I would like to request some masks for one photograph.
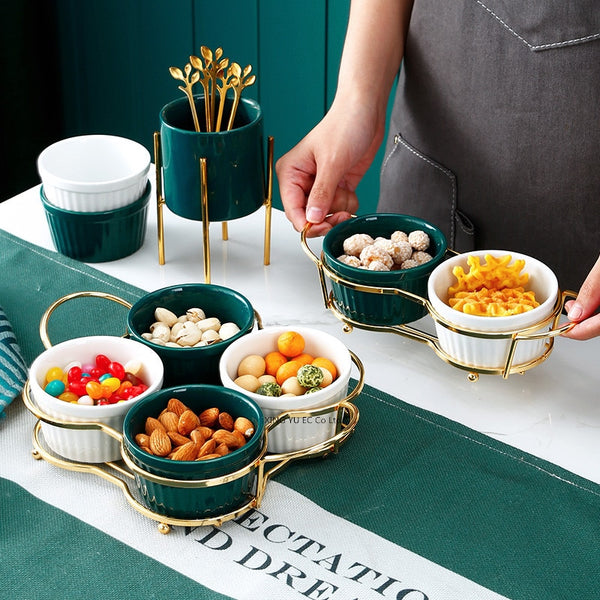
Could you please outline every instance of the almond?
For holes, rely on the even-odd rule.
[[[188,443],[178,447],[169,455],[172,460],[187,461],[191,461],[195,460],[198,454],[198,448],[197,444],[193,442]]]
[[[192,440],[189,438],[180,434],[176,431],[168,431],[167,434],[171,440],[174,446],[180,446],[195,440]]]
[[[201,425],[209,427],[213,427],[217,422],[219,414],[219,409],[215,407],[204,410],[200,413],[199,417]]]
[[[146,446],[147,448],[149,445],[149,436],[145,433],[140,433],[135,436],[135,441],[138,446],[142,447]]]
[[[208,428],[198,427],[190,432],[189,436],[190,436],[191,440],[201,445],[208,439],[212,436],[212,430],[209,430],[211,435],[207,436],[203,430]]]
[[[224,443],[222,443],[217,446],[216,447],[214,453],[223,456],[229,453],[229,449],[227,445]]]
[[[178,432],[182,435],[187,435],[193,430],[200,425],[200,421],[197,415],[192,411],[188,409],[181,414],[178,421]]]
[[[225,412],[220,412],[218,416],[218,422],[221,428],[225,429],[229,431],[232,431],[234,427],[234,422],[233,418],[229,413]]]
[[[206,454],[210,454],[214,453],[217,445],[216,441],[214,439],[210,439],[205,442],[200,448],[198,452],[198,456],[202,456]]]
[[[169,411],[164,411],[157,419],[164,425],[166,432],[178,431],[178,427],[179,417],[176,413]]]
[[[145,433],[150,436],[155,429],[159,429],[166,433],[164,426],[157,419],[152,417],[147,417],[145,424]]]
[[[167,404],[167,410],[174,412],[177,416],[181,416],[188,408],[186,405],[176,398],[170,398]]]
[[[239,448],[244,445],[246,441],[244,437],[240,432],[235,430],[230,432],[224,429],[218,429],[213,435],[212,439],[219,444],[223,443],[227,445],[231,449]]]
[[[208,454],[201,456],[199,456],[196,460],[200,461],[213,459],[216,458],[220,458],[221,455],[214,453],[210,454]]]
[[[214,430],[209,427],[203,426],[202,425],[196,428],[206,440],[211,438],[214,432]]]
[[[169,437],[166,432],[156,427],[152,432],[149,439],[149,446],[152,453],[158,456],[164,456],[168,455],[171,451],[172,447],[171,441]]]
[[[238,417],[234,423],[234,429],[242,434],[247,440],[253,435],[255,430],[253,424],[250,420],[245,417]]]

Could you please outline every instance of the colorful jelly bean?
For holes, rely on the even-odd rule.
[[[86,384],[85,389],[87,393],[92,399],[97,400],[103,397],[101,384],[99,382],[92,379]]]
[[[108,371],[112,376],[122,381],[125,377],[125,370],[122,364],[118,362],[111,362],[108,367]]]
[[[58,396],[59,399],[64,401],[73,403],[77,403],[79,399],[78,395],[71,391],[67,390],[62,393]]]
[[[50,382],[54,380],[63,380],[65,375],[63,370],[59,367],[56,366],[49,369],[46,374],[46,383]]]
[[[44,388],[44,391],[52,396],[58,397],[60,395],[65,391],[65,385],[63,381],[59,379],[54,379],[49,381]]]
[[[103,372],[107,372],[109,369],[109,365],[111,364],[111,360],[106,356],[102,354],[100,354],[96,356],[95,361],[95,366],[103,371]]]
[[[86,405],[106,405],[124,401],[137,396],[146,391],[148,387],[139,377],[131,373],[119,362],[111,360],[107,355],[99,354],[95,356],[94,362],[82,363],[78,361],[72,361],[62,369],[58,366],[53,366],[46,372],[44,388],[48,393],[64,401]],[[139,361],[132,360],[127,363],[134,365],[139,365]]]
[[[81,379],[82,375],[82,370],[80,366],[75,365],[68,369],[67,374],[69,383],[70,382],[74,381],[78,381]]]

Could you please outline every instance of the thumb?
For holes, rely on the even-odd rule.
[[[572,321],[578,322],[589,317],[596,309],[600,304],[600,256],[578,292],[576,300],[570,305],[568,313],[568,318]]]

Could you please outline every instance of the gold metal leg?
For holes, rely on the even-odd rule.
[[[205,283],[210,283],[211,279],[210,256],[209,228],[208,205],[207,176],[207,163],[206,158],[200,158],[201,197],[201,204],[203,228],[203,241],[204,263],[204,269]]]
[[[158,245],[158,259],[160,265],[165,265],[164,235],[163,206],[165,202],[162,190],[162,171],[161,148],[160,134],[158,131],[154,133],[154,153],[156,173],[156,188],[157,210]]]
[[[265,221],[264,244],[264,266],[270,265],[271,228],[272,198],[273,176],[273,160],[274,138],[270,135],[268,138],[267,155],[267,195],[264,202],[265,208]]]
[[[228,239],[228,225],[227,221],[223,221],[222,224],[222,239],[223,241],[227,241]]]

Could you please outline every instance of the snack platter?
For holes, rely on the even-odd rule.
[[[246,458],[221,472],[209,468],[205,477],[178,475],[176,466],[171,477],[139,461],[133,452],[127,423],[129,416],[146,403],[157,405],[156,399],[188,394],[192,397],[200,390],[218,397],[236,396],[244,398],[243,402],[254,403],[251,399],[227,387],[209,384],[182,384],[156,389],[130,408],[126,401],[119,404],[126,407],[125,424],[113,427],[101,415],[81,418],[60,417],[37,400],[43,396],[35,376],[41,372],[34,361],[22,395],[24,405],[37,419],[32,432],[33,457],[65,470],[87,473],[103,478],[120,489],[129,505],[144,516],[158,523],[158,531],[168,534],[173,526],[217,526],[261,505],[269,479],[292,462],[300,459],[317,458],[338,452],[354,431],[359,419],[359,411],[353,401],[362,391],[364,383],[364,367],[357,355],[347,349],[350,363],[357,368],[359,375],[355,385],[344,397],[319,406],[279,411],[273,416],[261,416],[253,440],[256,450]],[[53,311],[63,303],[78,297],[100,297],[118,303],[131,309],[131,304],[112,294],[89,291],[66,295],[50,305],[40,320],[40,337],[46,350],[37,360],[44,358],[44,354],[65,352],[59,347],[71,344],[76,347],[90,341],[108,340],[111,347],[117,348],[125,343],[140,344],[129,333],[120,338],[107,336],[78,338],[52,346],[48,334],[48,323]],[[281,448],[281,441],[268,448],[269,436],[276,440],[283,430],[288,436],[294,423],[326,421],[332,423],[325,436],[321,430],[316,440]],[[102,438],[101,445],[111,444],[118,451],[103,450],[104,454],[88,453],[77,444],[96,446],[98,437]],[[258,333],[266,333],[259,314],[253,310]],[[65,443],[60,432],[79,437],[78,441]],[[204,465],[211,461],[194,462],[185,459],[178,465]],[[183,513],[169,512],[169,500]],[[97,436],[96,441],[83,440],[85,435]],[[85,409],[103,409],[111,406],[83,407]],[[238,485],[241,489],[231,493],[231,487]],[[56,398],[59,404],[70,404]],[[261,408],[256,404],[256,411],[261,414]],[[166,490],[163,504],[162,490]],[[181,505],[194,507],[181,509]],[[208,496],[201,496],[208,489]]]
[[[399,287],[370,285],[349,280],[331,268],[323,250],[318,257],[307,244],[307,234],[310,228],[309,223],[300,234],[302,250],[317,267],[324,306],[343,323],[345,332],[351,332],[354,327],[370,331],[393,333],[425,344],[430,347],[439,358],[455,367],[467,371],[469,381],[476,381],[480,374],[497,375],[506,378],[512,374],[521,374],[543,362],[552,353],[554,338],[569,329],[572,325],[568,323],[560,325],[559,320],[566,301],[577,296],[573,291],[559,291],[555,301],[546,317],[532,325],[496,332],[466,328],[450,321],[437,310],[426,296]],[[371,322],[366,318],[357,318],[352,316],[358,312],[347,304],[347,299],[354,294],[372,295],[374,299],[380,298],[400,299],[409,305],[423,309],[423,314],[431,318],[438,332],[437,336],[405,322]],[[448,351],[440,342],[440,331],[447,331],[471,340],[505,341],[507,349],[500,364],[494,366],[480,365],[463,360]],[[534,357],[521,361],[515,359],[520,343],[543,342],[543,349]],[[457,252],[444,247],[440,262],[459,256]]]

